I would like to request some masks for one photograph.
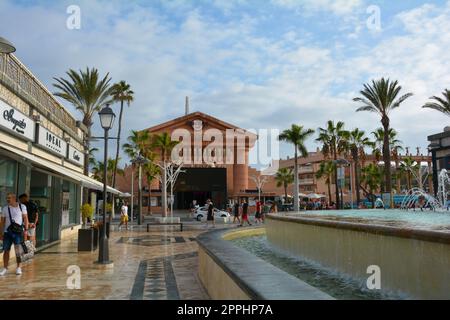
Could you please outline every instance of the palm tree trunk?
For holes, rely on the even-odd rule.
[[[83,171],[85,176],[89,176],[89,168],[90,152],[89,154],[90,148],[91,130],[92,122],[91,124],[91,120],[88,116],[83,118],[83,123],[87,128],[87,136],[85,136],[85,140],[84,142],[85,146],[84,161],[84,166]],[[88,203],[89,199],[89,190],[87,187],[83,187],[83,200],[82,198],[83,203]]]
[[[382,119],[382,123],[384,130],[383,156],[384,163],[385,179],[385,192],[391,194],[392,189],[391,172],[391,154],[389,138],[389,126],[390,122],[388,117],[385,115]],[[392,198],[391,201],[392,203]]]
[[[360,184],[359,167],[359,161],[358,156],[357,159],[355,161],[355,189],[357,201],[357,205],[358,207],[361,201],[360,196]]]
[[[285,201],[287,201],[287,189],[288,185],[286,184],[284,185],[285,195]]]
[[[297,145],[295,145],[295,147],[294,170],[294,211],[297,212],[299,211],[299,190],[298,171],[298,158]]]
[[[120,145],[121,132],[122,126],[123,106],[123,101],[121,101],[121,106],[119,115],[118,128],[117,140],[116,151],[114,167],[112,181],[112,187],[115,188],[116,184],[116,180],[118,161],[119,157]]]
[[[329,204],[331,204],[332,195],[331,190],[331,176],[329,176],[327,182],[328,192],[329,200]]]
[[[340,207],[341,209],[340,202],[339,188],[338,181],[338,175],[337,168],[338,170],[337,164],[335,161],[334,166],[334,179],[335,187],[336,203],[336,207],[339,211]],[[335,149],[334,151],[334,159],[336,162],[337,158],[337,153]]]

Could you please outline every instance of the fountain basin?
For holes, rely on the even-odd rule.
[[[316,217],[302,214],[280,215],[269,215],[267,219],[266,232],[268,240],[271,244],[287,253],[319,264],[323,267],[337,272],[343,276],[353,278],[360,281],[366,281],[371,274],[367,274],[368,267],[375,265],[380,267],[381,273],[381,290],[389,291],[415,299],[450,299],[450,232],[416,228],[411,224],[401,222],[397,224],[391,221],[376,220],[366,220],[362,218],[333,216],[326,213],[316,213]]]
[[[219,230],[202,234],[196,239],[199,246],[199,277],[204,287],[212,299],[227,300],[333,300],[332,297],[318,289],[279,269],[267,262],[234,245],[230,240],[240,237],[262,234],[265,230],[261,228],[251,228],[253,229],[225,230]]]

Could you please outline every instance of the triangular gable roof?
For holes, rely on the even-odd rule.
[[[243,129],[231,124],[217,118],[209,115],[202,112],[197,111],[168,121],[162,123],[144,130],[151,132],[159,132],[163,131],[167,128],[173,127],[179,124],[184,124],[191,120],[202,120],[209,124],[209,125],[214,124],[225,129],[231,129],[242,130],[247,133],[247,130]],[[248,135],[255,135],[249,132]]]

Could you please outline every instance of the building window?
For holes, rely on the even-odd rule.
[[[6,195],[10,192],[15,193],[16,191],[17,166],[17,162],[0,158],[0,203],[2,207],[6,205]]]

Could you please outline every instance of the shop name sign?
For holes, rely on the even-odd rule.
[[[16,135],[28,140],[33,141],[35,132],[35,125],[34,121],[29,118],[22,113],[1,100],[0,101],[0,126]]]
[[[82,152],[70,145],[68,145],[68,155],[67,159],[72,162],[78,165],[83,166],[84,164],[84,156]]]
[[[62,157],[65,157],[67,152],[67,142],[62,139],[62,138],[57,136],[53,133],[46,129],[40,126],[39,131],[39,137],[38,144],[48,150]]]

